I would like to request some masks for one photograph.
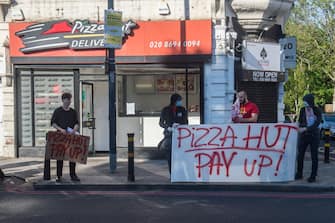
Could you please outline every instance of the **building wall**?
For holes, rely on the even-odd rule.
[[[173,20],[196,19],[208,19],[212,17],[217,18],[224,19],[224,0],[219,1],[215,0],[208,1],[208,5],[201,0],[161,0],[114,0],[114,8],[123,12],[123,20],[129,19],[146,21],[149,20]],[[36,0],[17,0],[15,4],[5,10],[5,19],[7,22],[15,20],[19,22],[21,20],[35,22],[62,19],[68,19],[72,21],[78,19],[88,19],[92,21],[103,21],[104,9],[107,9],[107,0],[86,1],[72,0],[65,0],[61,1],[57,0],[42,1]],[[15,113],[8,110],[13,109],[13,88],[7,88],[4,92],[6,97],[5,104],[5,110],[11,114]],[[13,138],[14,132],[13,116],[7,117],[6,126],[7,143],[14,142]],[[220,73],[222,69],[226,72],[225,79],[227,81],[227,75],[234,75],[227,73],[225,67],[216,66],[216,69],[206,69],[205,75],[209,75],[212,73]],[[228,114],[230,108],[229,104],[231,100],[222,100],[222,106],[225,110],[224,114]],[[217,55],[216,56],[215,63],[220,63],[224,58],[224,53]],[[160,11],[168,10],[169,13],[162,15]],[[224,45],[224,38],[217,42]],[[230,96],[223,92],[219,93],[225,97]],[[226,81],[224,85],[231,86]],[[218,94],[214,92],[213,98]],[[213,51],[215,52],[216,44]],[[222,115],[218,118],[222,119]],[[222,29],[222,24],[220,28]]]
[[[252,0],[232,0],[231,6],[236,16],[239,20],[241,27],[243,27],[244,31],[248,33],[248,39],[259,38],[260,33],[270,28],[275,24],[279,25],[283,31],[286,22],[289,16],[295,0]],[[284,82],[280,82],[282,83],[278,83],[278,87],[277,110],[277,122],[284,122],[284,111],[285,107],[284,102]]]
[[[1,154],[4,142],[3,131],[3,100],[2,83],[2,79],[4,78],[0,77],[0,157],[1,155]]]
[[[108,0],[83,1],[81,0],[50,0],[46,1],[38,0],[16,0],[16,4],[11,6],[5,14],[6,21],[11,21],[14,19],[19,19],[21,14],[26,21],[41,21],[61,19],[67,19],[71,20],[80,19],[88,19],[94,21],[103,21],[104,11],[107,7]],[[205,5],[203,0],[151,0],[114,0],[114,9],[122,11],[124,20],[130,19],[146,21],[151,20],[173,20],[194,19],[207,19],[211,17],[211,3],[209,0]],[[166,15],[160,15],[159,10],[169,8],[170,14]]]
[[[232,24],[226,21],[226,17],[233,14],[229,5],[226,5],[226,1],[216,1],[213,7],[213,11],[212,16],[213,20],[212,49],[212,59],[210,63],[205,64],[204,73],[204,121],[206,124],[231,123],[231,106],[233,102],[234,94],[234,85],[235,81],[234,70],[234,44],[236,33],[233,31],[228,31],[232,26]]]
[[[78,19],[87,19],[91,21],[103,22],[104,18],[104,11],[107,7],[108,0],[83,1],[81,0],[50,0],[46,1],[38,0],[16,0],[14,4],[3,6],[3,17],[5,21],[0,28],[0,37],[8,36],[8,22],[18,22],[22,21],[29,22],[40,22],[54,20],[67,19],[71,21]],[[123,12],[123,20],[125,21],[129,19],[146,21],[155,20],[173,20],[196,19],[209,19],[212,15],[212,8],[221,3],[225,1],[210,0],[206,5],[203,0],[114,0],[114,9],[119,10]],[[3,149],[0,149],[0,156],[15,156],[14,137],[14,90],[13,86],[7,88],[3,82],[3,108],[5,116],[3,125],[4,127],[4,144]],[[168,9],[169,13],[164,15],[159,12]]]
[[[14,111],[13,80],[11,84],[12,73],[11,75],[9,56],[8,43],[7,37],[8,37],[8,23],[0,23],[0,60],[1,64],[0,75],[2,80],[0,90],[1,103],[0,104],[2,112],[0,112],[0,156],[11,157],[15,157],[14,142]]]
[[[256,30],[263,30],[275,24],[279,24],[284,26],[290,14],[291,9],[295,0],[251,0],[232,0],[231,3],[232,7],[240,20],[240,24],[242,25],[245,30],[250,30],[252,33]]]
[[[62,19],[67,19],[71,20],[80,19],[89,19],[95,21],[103,21],[103,14],[104,10],[107,6],[107,0],[84,1],[78,0],[50,0],[46,1],[38,0],[16,0],[16,4],[11,6],[7,12],[6,21],[11,21],[13,20],[20,21],[20,17],[25,19],[23,21],[44,21]]]
[[[2,140],[3,140],[2,151],[0,148],[0,156],[9,157],[15,157],[14,136],[15,131],[14,126],[14,95],[13,91],[14,87],[12,86],[6,86],[6,80],[2,82],[3,108],[3,121],[2,125],[3,129]]]
[[[206,85],[204,86],[205,96],[205,106],[209,108],[205,113],[205,123],[223,123],[230,122],[230,115],[231,105],[234,95],[234,43],[234,32],[226,31],[231,27],[226,21],[226,16],[237,16],[230,5],[226,5],[226,2],[234,3],[238,1],[212,0],[121,0],[114,0],[114,8],[123,12],[123,20],[134,19],[132,20],[152,21],[156,20],[213,19],[213,32],[212,39],[213,43],[212,56],[212,61],[205,65],[204,72]],[[16,0],[14,4],[3,7],[3,15],[5,23],[0,24],[0,38],[8,35],[8,27],[6,22],[10,22],[31,21],[36,22],[65,19],[72,21],[78,19],[87,19],[91,21],[103,22],[104,11],[107,7],[108,0],[85,1],[81,0]],[[14,98],[13,94],[14,90],[13,86],[6,87],[3,82],[3,96],[4,123],[5,135],[3,150],[0,146],[0,156],[15,156],[14,145]],[[213,85],[220,86],[220,91],[209,91]],[[219,106],[220,110],[211,109],[213,105]],[[163,16],[160,12],[169,12]]]
[[[115,9],[124,11],[123,15],[125,19],[146,20],[180,20],[189,19],[193,20],[200,19],[206,19],[211,18],[211,1],[206,1],[205,5],[203,0],[151,0],[119,1],[115,0]],[[169,15],[160,15],[159,13],[160,9],[163,9],[167,7],[171,10]]]

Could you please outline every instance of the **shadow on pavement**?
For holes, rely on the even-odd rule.
[[[27,161],[25,162],[10,163],[8,164],[2,165],[3,170],[4,169],[11,168],[26,167],[24,166],[37,165],[45,163],[42,161]]]

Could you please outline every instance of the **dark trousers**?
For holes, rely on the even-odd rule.
[[[57,176],[60,177],[62,176],[63,162],[63,160],[57,160]],[[76,175],[75,171],[76,163],[74,162],[69,162],[70,176],[72,177]]]
[[[171,175],[171,149],[167,150],[166,151],[166,158],[168,162],[169,172]]]
[[[171,175],[171,160],[172,144],[172,135],[170,133],[166,133],[164,138],[160,143],[159,145],[160,149],[164,151],[166,160],[168,161],[169,172]]]
[[[320,140],[319,134],[307,135],[309,134],[304,134],[300,137],[299,142],[298,148],[297,167],[297,174],[302,176],[303,170],[303,165],[305,153],[308,146],[310,146],[311,155],[312,163],[312,168],[311,177],[315,177],[317,176],[318,164],[318,151]]]

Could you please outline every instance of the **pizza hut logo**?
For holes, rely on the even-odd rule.
[[[20,49],[21,52],[26,54],[31,53],[56,49],[62,49],[67,48],[75,50],[90,49],[104,48],[104,24],[91,23],[86,20],[77,20],[72,23],[67,20],[62,20],[60,21],[55,21],[31,25],[22,30],[15,33],[15,35],[19,37],[23,41],[24,47]],[[123,40],[125,41],[128,35],[133,35],[133,29],[137,28],[137,24],[131,20],[130,20],[124,24],[122,28]]]

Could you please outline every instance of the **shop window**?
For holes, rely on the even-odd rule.
[[[22,146],[33,146],[32,133],[32,106],[31,85],[31,77],[29,76],[23,76],[25,77],[21,77],[21,107],[21,142]]]
[[[50,124],[50,121],[54,110],[61,105],[61,96],[63,92],[70,92],[73,96],[73,77],[65,77],[67,76],[59,77],[46,77],[40,76],[34,78],[34,97],[35,115],[34,119],[35,123],[35,146],[45,146],[45,136],[48,131],[53,130]]]
[[[35,75],[37,76],[29,75],[21,75],[20,79],[19,98],[20,135],[20,142],[21,146],[45,146],[46,133],[51,130],[54,130],[50,124],[51,117],[54,110],[61,105],[61,96],[63,92],[69,92],[74,95],[74,76],[54,76],[52,72],[48,72],[50,75]],[[73,98],[71,107],[73,107],[74,100]]]
[[[118,95],[119,93],[118,102],[119,100],[118,108],[120,116],[132,115],[139,116],[159,116],[163,107],[169,104],[171,94],[176,93],[180,94],[183,98],[183,105],[188,108],[189,115],[200,115],[200,89],[199,85],[200,81],[200,74],[190,74],[187,79],[188,89],[186,89],[186,77],[182,74],[170,74],[168,75],[123,75],[118,77]]]

